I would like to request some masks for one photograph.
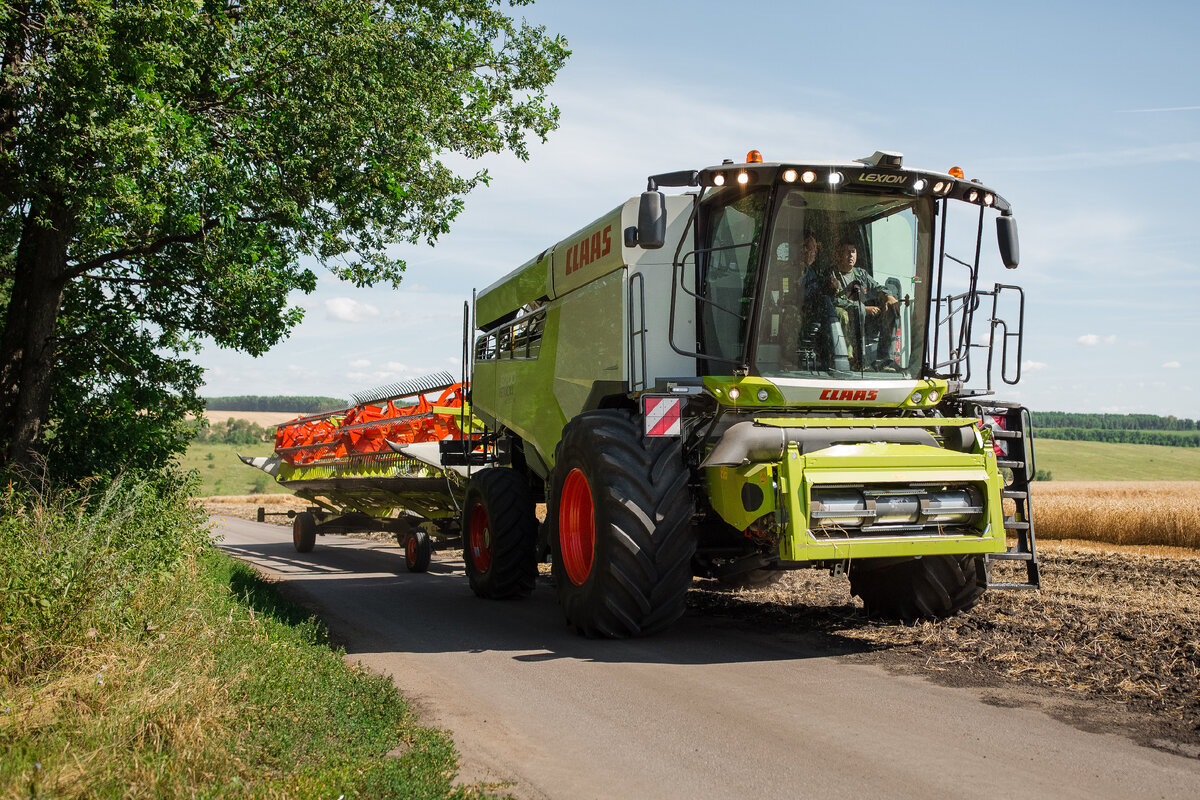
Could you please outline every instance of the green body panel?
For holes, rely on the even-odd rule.
[[[620,206],[567,237],[554,247],[552,258],[552,297],[562,297],[627,264],[622,246],[622,213],[625,206]],[[615,311],[622,306],[604,307]]]
[[[777,466],[769,464],[753,464],[740,467],[719,467],[704,469],[709,502],[720,517],[738,530],[745,530],[756,520],[765,515],[774,513],[777,509],[777,484],[775,479]],[[747,510],[742,488],[748,484],[758,487],[762,498],[761,503],[756,507]]]
[[[550,282],[550,259],[548,251],[531,260],[517,270],[481,292],[475,305],[476,324],[482,327],[487,326],[533,302],[552,294]]]
[[[472,406],[476,413],[509,428],[536,451],[538,457],[548,468],[553,466],[554,453],[566,422],[583,411],[597,381],[624,383],[626,370],[625,319],[620,313],[607,313],[607,309],[620,309],[624,301],[625,271],[616,269],[546,305],[546,323],[536,357],[485,359],[475,361],[472,388]]]
[[[499,360],[480,360],[475,363],[472,386],[472,405],[477,413],[512,430],[525,442],[532,443],[540,454],[547,445],[552,455],[567,419],[558,407],[549,401],[554,391],[554,368],[559,337],[561,305],[557,304],[548,308],[540,349],[537,358],[519,358]]]
[[[796,562],[927,555],[1002,552],[1006,548],[1001,491],[1003,484],[989,442],[970,454],[935,447],[910,444],[869,443],[837,445],[802,456],[793,443],[782,462],[705,469],[709,500],[720,518],[741,531],[763,516],[772,513],[780,531],[779,558],[786,562]],[[814,487],[840,485],[862,486],[930,484],[973,484],[982,491],[986,516],[975,526],[979,533],[947,532],[898,533],[889,535],[835,537],[824,531],[808,529],[811,491]],[[814,427],[868,427],[872,424],[894,427],[974,425],[975,419],[939,419],[816,419],[774,420],[771,424]],[[743,500],[743,486],[753,484],[765,494],[760,507],[746,510]]]
[[[565,324],[560,325],[555,351],[554,382],[553,396],[564,418],[569,420],[585,410],[586,402],[596,382],[624,382],[626,354],[624,339],[625,315],[615,311],[624,307],[624,270],[618,270],[607,274],[562,298],[559,312]],[[551,459],[562,428],[552,439],[535,442],[542,453]]]

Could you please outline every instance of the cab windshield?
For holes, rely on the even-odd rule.
[[[817,191],[781,186],[773,204],[768,187],[740,191],[732,188],[706,196],[701,253],[701,323],[704,351],[720,361],[736,362],[746,357],[758,375],[800,378],[903,379],[921,376],[932,258],[933,200],[865,191]]]

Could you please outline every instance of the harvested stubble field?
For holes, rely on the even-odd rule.
[[[850,657],[922,674],[951,685],[1003,688],[993,702],[1036,706],[1086,728],[1124,733],[1143,743],[1200,757],[1200,552],[1177,549],[1124,547],[1074,541],[1047,543],[1040,551],[1043,585],[1041,592],[990,591],[975,609],[944,621],[907,626],[879,623],[865,617],[846,580],[815,571],[787,572],[776,585],[756,590],[728,590],[711,581],[696,581],[688,604],[700,613],[734,616],[763,628],[794,631],[819,631]]]
[[[924,675],[952,685],[994,688],[993,703],[1036,706],[1088,729],[1123,732],[1144,743],[1200,757],[1200,548],[1200,483],[1037,483],[1033,507],[1040,543],[1043,585],[1041,592],[989,591],[976,609],[941,622],[902,626],[867,620],[844,579],[813,570],[786,573],[778,583],[763,589],[729,590],[712,581],[696,581],[688,601],[693,613],[728,616],[754,623],[761,630],[822,633],[845,656]],[[204,500],[210,514],[253,519],[256,507],[264,503],[268,511],[305,507],[297,498],[256,496]],[[291,524],[285,516],[266,518],[280,524]]]

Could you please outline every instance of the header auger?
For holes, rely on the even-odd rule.
[[[470,411],[406,447],[392,438],[397,428],[339,419],[343,438],[365,424],[360,441],[389,441],[444,482],[439,505],[428,504],[414,484],[394,485],[388,519],[425,518],[424,530],[448,541],[460,536],[471,589],[485,598],[520,597],[533,589],[538,559],[551,560],[555,589],[569,623],[586,635],[619,637],[652,634],[679,619],[694,576],[749,586],[773,580],[784,570],[814,567],[845,575],[870,614],[905,620],[944,617],[975,605],[988,587],[1037,588],[1038,576],[1028,492],[1033,466],[1026,411],[991,398],[993,373],[1007,384],[1019,380],[1024,294],[1016,285],[984,282],[986,222],[993,219],[1000,267],[1016,268],[1020,253],[1011,205],[995,191],[961,174],[908,169],[899,154],[881,152],[853,162],[766,162],[755,150],[746,161],[649,176],[647,190],[571,234],[478,294],[464,351],[470,378]],[[356,489],[321,496],[325,508],[359,508],[386,478],[342,440],[329,452]],[[325,486],[314,472],[289,462],[291,485],[315,498]],[[1024,562],[1027,580],[999,582],[989,576],[996,560]],[[280,458],[330,443],[307,441],[280,448]],[[538,524],[534,506],[545,502],[545,522]]]

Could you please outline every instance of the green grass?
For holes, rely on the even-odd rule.
[[[1164,446],[1055,440],[1038,438],[1035,442],[1036,465],[1039,470],[1048,470],[1056,481],[1200,481],[1200,448],[1181,448]]]
[[[49,501],[11,494],[0,499],[0,568],[6,591],[0,597],[0,797],[233,797],[325,798],[348,797],[469,797],[479,791],[450,785],[458,767],[452,744],[444,733],[422,727],[387,679],[350,666],[329,646],[323,624],[286,600],[245,565],[225,557],[208,544],[196,512],[179,495],[164,502],[145,492],[123,491],[98,499],[74,495]]]
[[[261,493],[290,493],[264,473],[241,462],[237,457],[238,453],[249,456],[271,455],[274,451],[272,442],[253,445],[240,445],[193,443],[179,461],[179,466],[185,471],[195,470],[198,474],[200,483],[197,492],[199,496],[231,496]]]

